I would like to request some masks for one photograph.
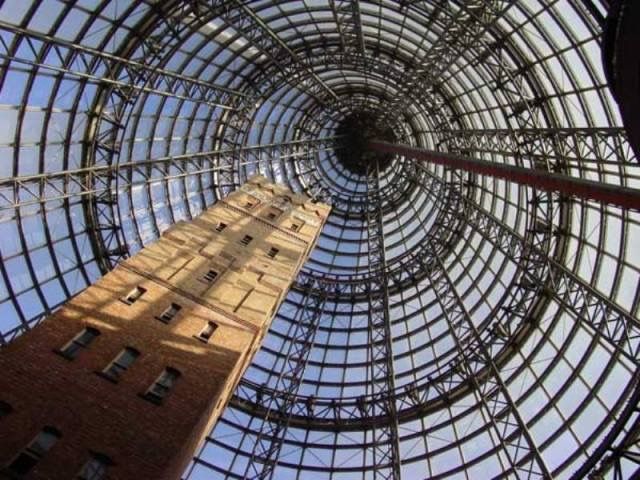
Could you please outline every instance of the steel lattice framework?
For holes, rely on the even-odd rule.
[[[0,185],[0,348],[128,256],[158,237],[172,223],[194,217],[257,173],[332,204],[332,212],[310,261],[301,272],[223,416],[183,478],[268,479],[621,479],[640,478],[640,212],[611,205],[413,158],[424,152],[599,184],[624,192],[640,189],[640,171],[606,82],[601,62],[602,31],[609,5],[607,0],[313,0],[36,0],[0,3]],[[337,133],[343,119],[356,114],[388,129],[404,151],[384,159],[370,150],[366,168],[359,172],[344,162],[345,138]]]

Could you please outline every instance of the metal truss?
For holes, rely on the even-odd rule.
[[[388,423],[374,426],[371,431],[371,440],[374,470],[374,478],[399,480],[401,460],[398,443],[398,428],[395,402],[391,395],[395,390],[395,385],[389,298],[384,225],[384,219],[380,186],[380,168],[378,162],[369,166],[367,192],[370,201],[367,211],[366,223],[367,227],[367,253],[369,270],[377,273],[378,288],[373,282],[369,285],[368,308],[368,362],[370,366],[368,377],[369,385],[366,398],[362,398],[358,405],[363,415],[385,415]],[[374,400],[369,405],[369,398]],[[379,291],[375,295],[373,289]]]
[[[299,179],[301,184],[312,197],[321,199],[332,206],[333,210],[346,217],[364,218],[368,203],[367,196],[362,194],[349,196],[336,194],[326,187],[323,177],[323,173],[317,167],[317,158],[308,156],[301,158],[291,165],[290,172]],[[394,206],[400,204],[409,192],[415,188],[419,179],[415,178],[415,172],[409,171],[402,166],[398,171],[398,175],[408,175],[415,180],[413,183],[404,185],[399,189],[391,185],[387,185],[381,189],[381,193],[385,198],[385,210],[392,210]]]
[[[480,38],[500,16],[504,14],[512,2],[503,0],[475,0],[453,9],[450,2],[442,1],[434,5],[433,15],[444,13],[448,14],[445,27],[440,35],[428,50],[406,74],[401,91],[397,93],[392,101],[384,104],[380,111],[382,121],[393,116],[398,116],[409,110],[411,106],[411,91],[426,91],[438,86],[446,69],[460,56],[461,52],[465,52],[478,43]]]
[[[606,128],[534,129],[525,128],[514,130],[501,129],[473,130],[451,130],[442,132],[442,142],[454,151],[472,151],[484,154],[492,154],[517,158],[523,161],[523,147],[527,147],[526,158],[533,166],[544,165],[549,161],[553,171],[561,172],[567,169],[576,169],[580,172],[599,172],[599,166],[607,164],[613,165],[623,162],[632,162],[634,157],[624,129],[609,127]]]
[[[516,330],[527,330],[529,324],[536,321],[534,296],[527,295],[526,286],[516,286],[513,297],[502,306],[503,315],[499,314],[488,330],[493,338],[489,342],[474,322],[447,271],[447,266],[438,252],[438,244],[431,238],[426,239],[433,253],[433,261],[430,265],[429,281],[454,339],[459,358],[452,366],[452,375],[459,375],[462,381],[472,385],[477,401],[481,404],[500,446],[506,454],[508,465],[504,465],[504,471],[522,479],[553,478],[505,383],[496,361],[501,350],[514,341]],[[539,281],[538,285],[544,285],[546,273],[545,256],[542,252],[548,250],[550,231],[544,220],[538,220],[528,237],[522,240],[523,250],[512,257],[520,272],[528,272]],[[462,198],[460,191],[454,188],[449,190],[450,194]],[[420,396],[416,388],[413,393],[418,400]]]
[[[257,479],[269,479],[274,478],[274,472],[283,442],[283,437],[288,427],[288,420],[293,413],[296,405],[293,401],[298,392],[311,349],[317,332],[326,301],[326,296],[312,288],[312,284],[308,284],[303,293],[302,302],[305,308],[299,310],[297,321],[293,326],[288,348],[282,369],[272,391],[276,395],[271,395],[264,412],[253,449],[246,467],[244,478]],[[261,397],[264,393],[262,385],[256,392],[256,397]],[[307,409],[313,409],[313,401],[309,399],[306,403]]]
[[[409,68],[406,63],[398,59],[381,55],[374,57],[361,55],[354,49],[344,49],[340,46],[321,48],[309,61],[315,67],[342,69],[358,71],[366,70],[369,76],[383,82],[388,82],[392,85],[402,86],[406,80],[405,71]],[[403,93],[410,104],[407,108],[413,107],[419,110],[427,110],[439,132],[443,127],[450,128],[451,118],[456,119],[456,114],[446,98],[439,89],[429,88],[410,88]],[[407,141],[406,132],[401,132],[402,125],[401,121],[398,125],[398,141]],[[394,118],[387,118],[388,123],[395,123]]]
[[[12,210],[30,205],[61,200],[69,197],[95,195],[107,192],[115,193],[154,183],[183,179],[193,176],[209,174],[217,176],[224,171],[233,171],[238,166],[254,165],[259,166],[267,163],[297,161],[303,158],[316,156],[319,152],[333,150],[335,145],[333,136],[325,139],[301,140],[285,143],[246,146],[236,149],[224,149],[207,152],[200,152],[111,165],[105,164],[78,169],[0,179],[0,211],[7,210],[9,215],[13,215]],[[235,188],[235,184],[223,184],[216,181],[219,188]]]
[[[98,85],[107,84],[128,97],[132,96],[141,92],[190,101],[224,109],[236,109],[231,100],[235,97],[246,97],[242,92],[182,75],[145,63],[145,57],[162,53],[166,47],[153,38],[141,42],[140,61],[121,57],[43,34],[39,32],[0,22],[0,29],[7,33],[0,38],[0,59],[29,65],[93,82]]]
[[[612,433],[607,436],[609,443],[603,445],[600,449],[602,454],[595,457],[592,463],[601,460],[590,472],[587,468],[583,468],[574,475],[576,479],[580,476],[587,475],[589,480],[603,480],[608,477],[617,480],[625,480],[631,478],[636,479],[640,471],[640,411],[637,404],[640,399],[640,388],[635,393],[630,399],[622,417],[629,419],[625,424],[621,423]]]
[[[491,354],[466,308],[446,270],[446,266],[441,258],[436,255],[437,265],[429,279],[452,332],[460,357],[460,363],[456,365],[471,382],[486,415],[508,459],[508,464],[504,470],[508,475],[514,474],[517,479],[552,479],[551,473],[540,453],[513,399]],[[472,337],[475,344],[470,349],[466,344],[466,337]],[[488,367],[489,372],[483,378],[480,373]],[[500,333],[500,324],[496,328]],[[508,335],[502,331],[499,335]]]
[[[94,114],[86,134],[83,166],[105,165],[109,166],[116,162],[121,152],[122,141],[130,113],[138,98],[143,92],[132,89],[131,85],[140,83],[144,85],[154,81],[156,71],[160,69],[168,53],[176,49],[183,34],[191,30],[192,26],[190,22],[185,22],[181,19],[190,13],[190,5],[184,4],[174,12],[161,10],[152,12],[143,18],[138,24],[138,38],[132,38],[120,48],[121,56],[129,56],[148,67],[129,72],[127,63],[117,64],[113,69],[105,71],[104,78],[114,80],[125,80],[124,85],[107,82],[102,85],[94,103]],[[110,190],[105,190],[89,198],[89,207],[85,212],[87,223],[92,226],[90,230],[91,242],[102,271],[107,271],[127,256],[127,247],[119,229],[115,226],[119,217],[117,210],[117,199]]]
[[[467,220],[469,225],[486,238],[491,238],[499,248],[508,254],[513,255],[515,249],[519,250],[521,255],[542,255],[549,278],[538,278],[534,270],[523,270],[523,285],[527,288],[536,288],[547,297],[552,298],[592,329],[600,337],[607,341],[610,346],[636,364],[640,364],[640,324],[635,318],[560,263],[538,247],[528,245],[525,238],[517,232],[467,198],[463,200],[469,208]],[[547,224],[531,226],[537,230],[549,229]]]
[[[362,22],[360,8],[360,2],[357,0],[352,1],[338,0],[330,0],[329,4],[340,36],[340,44],[343,52],[353,52],[361,56],[364,62],[365,50],[365,43],[362,28]]]
[[[96,2],[26,0],[0,9],[0,148],[5,160],[0,167],[0,345],[8,343],[129,254],[154,240],[169,224],[194,217],[257,173],[332,205],[331,216],[257,356],[185,478],[432,478],[502,478],[626,479],[639,477],[640,385],[638,318],[640,265],[634,250],[640,228],[640,214],[600,202],[571,202],[566,195],[532,189],[480,175],[398,157],[375,175],[358,175],[341,165],[333,134],[340,119],[352,112],[369,113],[393,130],[397,145],[635,188],[640,172],[600,69],[602,27],[610,1],[588,0],[520,2],[494,0],[267,2],[236,0],[103,0]]]
[[[613,467],[615,480],[622,480],[623,476],[622,463],[627,462],[640,465],[637,450],[639,423],[635,406],[640,398],[640,369],[640,322],[611,301],[561,264],[546,256],[539,247],[519,242],[524,255],[538,257],[537,261],[548,273],[548,279],[543,281],[535,274],[536,270],[527,269],[523,271],[521,283],[527,288],[537,290],[545,296],[551,298],[572,314],[584,325],[593,330],[595,335],[603,339],[617,352],[636,365],[633,384],[637,390],[629,401],[626,411],[617,422],[614,431],[620,431],[625,424],[629,423],[633,424],[617,446],[607,448],[612,453],[602,459],[601,466],[590,474],[593,479],[603,478],[602,473]],[[500,243],[506,252],[518,247],[519,235],[503,224],[497,219],[483,212],[474,202],[466,201],[467,205],[474,208],[472,214],[479,216],[478,232],[485,236],[494,229],[503,239]],[[599,451],[600,456],[607,447],[605,442]],[[575,478],[581,478],[583,473],[577,472]],[[598,457],[593,457],[591,463],[595,462]]]
[[[327,95],[334,100],[338,99],[334,91],[311,70],[307,67],[302,59],[244,2],[237,0],[222,3],[212,2],[211,6],[207,0],[196,0],[195,4],[200,4],[200,11],[204,11],[208,15],[221,20],[235,29],[255,48],[265,55],[280,73],[277,77],[269,76],[261,77],[262,82],[258,83],[261,87],[266,85],[277,88],[279,80],[295,84],[297,89],[304,85],[304,91],[313,97],[321,101]]]

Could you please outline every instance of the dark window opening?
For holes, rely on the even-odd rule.
[[[84,465],[82,469],[76,478],[80,480],[102,480],[106,478],[108,467],[114,463],[108,456],[98,453],[91,452],[91,457]]]
[[[140,354],[135,348],[127,347],[121,351],[115,359],[103,370],[102,374],[111,380],[117,382],[124,373],[134,362]]]
[[[167,395],[181,374],[175,369],[167,367],[143,396],[146,399],[155,403],[160,404]]]
[[[101,334],[96,328],[88,327],[84,329],[59,350],[59,353],[68,359],[75,359],[83,349],[87,349],[97,336]]]
[[[300,226],[297,224],[296,223],[292,223],[290,226],[290,230],[297,232],[299,230]]]
[[[206,326],[204,327],[200,333],[197,338],[207,343],[212,336],[217,328],[217,324],[213,322],[208,322]]]
[[[284,213],[282,209],[274,207],[272,207],[268,209],[265,214],[265,218],[272,221],[277,219],[281,217],[283,213]]]
[[[280,250],[274,247],[271,247],[268,253],[266,254],[271,258],[275,258],[279,251]]]
[[[53,427],[46,426],[35,438],[11,463],[7,468],[8,473],[19,478],[26,475],[45,455],[62,436],[60,432]]]
[[[219,233],[223,231],[227,226],[228,225],[222,222],[219,222],[216,227],[215,230],[215,231]]]
[[[8,416],[13,410],[13,408],[9,403],[0,400],[0,418]]]
[[[245,235],[240,242],[242,245],[247,246],[248,246],[253,239],[253,237],[248,235]]]
[[[168,306],[158,318],[157,316],[158,320],[159,320],[165,323],[168,323],[178,314],[182,307],[178,304],[172,303],[169,307]]]
[[[216,279],[218,275],[217,271],[212,270],[208,270],[201,279],[203,282],[208,283],[213,283]]]
[[[137,286],[126,295],[122,300],[126,304],[130,305],[136,302],[147,290],[143,287]]]

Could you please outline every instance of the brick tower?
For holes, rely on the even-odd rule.
[[[34,329],[0,351],[0,478],[55,479],[179,479],[200,442],[216,421],[260,343],[292,281],[312,250],[330,209],[257,176],[191,222],[177,222],[158,241],[137,253],[76,297]]]

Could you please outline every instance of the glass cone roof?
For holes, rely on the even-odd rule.
[[[369,479],[587,478],[588,473],[627,479],[636,473],[639,386],[640,214],[606,205],[540,192],[505,181],[449,170],[396,155],[385,168],[346,168],[337,151],[346,147],[337,126],[354,112],[366,116],[401,143],[637,188],[640,174],[603,75],[600,46],[608,2],[601,0],[516,1],[282,1],[28,0],[4,2],[0,10],[0,228],[0,342],[7,343],[114,266],[119,259],[144,247],[175,221],[193,217],[257,173],[332,204],[333,210],[319,241],[225,413],[186,473],[184,478]]]

